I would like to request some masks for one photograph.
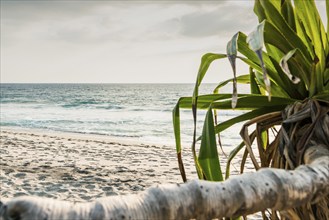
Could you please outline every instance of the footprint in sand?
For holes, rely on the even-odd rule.
[[[9,173],[15,172],[15,170],[10,168],[8,169],[4,169],[6,175],[11,174]]]
[[[22,186],[23,189],[28,192],[32,190],[33,189],[29,186]]]
[[[89,174],[90,172],[88,170],[80,169],[79,168],[75,171],[80,174]]]
[[[29,194],[22,192],[18,192],[14,194],[14,197],[25,196]]]
[[[105,192],[112,192],[114,188],[111,186],[107,186],[100,188]]]
[[[36,192],[36,195],[42,197],[47,197],[51,196],[47,193],[43,191],[39,191],[41,192]]]
[[[93,198],[91,196],[87,196],[80,194],[80,198],[84,200],[88,201]]]
[[[60,189],[58,189],[57,192],[62,193],[68,192],[68,189],[64,188]]]
[[[117,166],[116,168],[116,172],[127,172],[130,170],[126,167],[122,166]]]
[[[42,181],[43,180],[44,180],[48,177],[45,175],[41,175],[37,178]]]
[[[106,194],[106,196],[113,196],[118,195],[118,193],[111,191],[107,192],[105,192]]]
[[[144,187],[139,185],[133,185],[135,186],[131,186],[130,189],[133,191],[143,191],[144,189]]]
[[[26,173],[18,173],[14,175],[14,177],[19,178],[24,178],[26,175]]]
[[[96,186],[92,184],[88,184],[90,185],[86,185],[85,188],[90,189],[95,189]]]
[[[99,177],[95,177],[95,179],[94,180],[98,182],[106,182],[108,181],[104,179]]]

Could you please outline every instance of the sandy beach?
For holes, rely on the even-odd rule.
[[[0,176],[1,184],[1,199],[4,200],[23,195],[31,195],[47,197],[76,202],[92,201],[96,198],[113,195],[122,195],[142,191],[155,184],[170,183],[182,183],[177,163],[175,146],[159,146],[119,140],[114,141],[106,137],[77,134],[46,132],[39,130],[20,130],[12,128],[2,127],[0,140],[1,170]],[[191,155],[185,151],[184,158],[186,172],[189,179],[197,178]],[[236,162],[240,161],[239,157]]]

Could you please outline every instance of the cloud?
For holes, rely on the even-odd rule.
[[[204,37],[216,35],[219,36],[227,36],[228,32],[231,36],[231,34],[245,27],[249,27],[253,25],[253,23],[256,24],[249,7],[237,7],[231,4],[220,5],[216,7],[209,10],[202,10],[193,12],[189,14],[185,15],[180,18],[181,28],[180,32],[183,36],[194,37]]]
[[[198,4],[177,4],[171,5],[171,8],[162,8],[157,10],[157,13],[161,13],[162,10],[166,15],[165,19],[158,21],[144,31],[147,40],[157,39],[160,40],[168,40],[180,38],[184,38],[191,39],[189,38],[199,39],[217,36],[219,38],[226,38],[233,36],[237,31],[241,31],[249,33],[257,24],[256,16],[253,14],[252,7],[253,6],[251,2],[246,2],[241,5],[237,5],[235,1],[219,2],[222,4],[217,4],[213,2],[198,2]]]
[[[229,9],[246,15],[244,6],[239,10],[233,7],[232,1],[132,1],[1,1],[1,64],[1,76],[4,81],[11,82],[72,82],[76,81],[83,82],[124,82],[147,81],[150,75],[160,82],[175,80],[179,71],[180,82],[193,81],[199,64],[200,56],[207,52],[225,51],[220,47],[222,40],[224,47],[231,36],[242,26],[246,29],[251,23],[246,17],[241,21],[230,22],[235,15],[227,15]],[[184,81],[184,77],[193,79]]]
[[[42,39],[47,39],[55,41],[59,40],[79,43],[84,43],[132,40],[136,41],[157,40],[164,40],[179,37],[205,37],[215,35],[220,35],[241,26],[240,21],[234,20],[235,15],[228,15],[222,12],[232,11],[244,13],[243,9],[236,8],[232,8],[232,3],[224,1],[213,2],[205,1],[200,2],[196,1],[165,1],[141,2],[125,1],[121,2],[111,1],[57,1],[1,1],[1,5],[3,9],[2,21],[7,37],[15,39],[23,37],[21,36]],[[238,26],[233,24],[238,22]],[[245,23],[248,19],[244,18]]]
[[[1,0],[1,5],[3,14],[2,16],[6,19],[14,20],[22,22],[33,22],[42,19],[46,18],[53,19],[67,19],[82,15],[93,11],[102,4],[102,2],[80,1],[55,1],[57,0],[49,1],[25,1],[19,0],[5,1]]]

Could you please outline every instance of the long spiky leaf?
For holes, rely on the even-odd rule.
[[[264,81],[265,83],[267,93],[268,91],[268,96],[269,102],[271,99],[271,85],[270,81],[268,77],[267,71],[265,66],[262,54],[262,51],[264,43],[264,29],[265,21],[264,21],[258,25],[256,30],[250,33],[247,38],[247,41],[250,47],[257,55],[260,61],[261,66],[263,74]]]
[[[221,181],[224,179],[223,178],[219,161],[217,149],[215,132],[214,127],[214,122],[213,117],[212,108],[210,107],[207,113],[204,124],[202,134],[200,150],[198,161],[207,180],[214,181]]]
[[[236,33],[228,43],[227,46],[227,52],[228,58],[230,62],[233,72],[233,84],[232,103],[232,108],[236,108],[235,107],[237,103],[237,88],[236,69],[236,65],[237,49],[238,51],[237,45],[238,47],[237,41],[239,33]]]

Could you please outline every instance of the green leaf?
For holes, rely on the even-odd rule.
[[[310,97],[311,97],[324,89],[323,80],[323,76],[326,66],[326,58],[329,49],[328,40],[324,27],[316,7],[315,2],[310,0],[308,1],[295,1],[296,12],[304,27],[307,35],[312,43],[313,49],[314,47],[315,56],[313,61],[314,67],[311,77],[311,81],[312,85],[310,85]]]
[[[237,101],[237,89],[236,70],[236,65],[237,49],[238,51],[237,45],[237,41],[239,33],[236,33],[228,43],[227,46],[227,52],[228,58],[230,62],[233,72],[233,84],[232,103],[232,107],[233,109],[236,105]]]
[[[271,101],[268,101],[268,100],[267,96],[262,95],[250,94],[244,94],[244,96],[238,98],[238,103],[235,109],[240,110],[250,110],[259,108],[264,107],[272,107],[277,106],[288,105],[293,103],[298,100],[289,98],[279,97],[272,97]],[[232,109],[231,106],[230,100],[221,100],[212,103],[212,108],[215,109]]]
[[[250,83],[250,79],[249,74],[245,74],[247,75],[241,75],[236,78],[237,83],[243,84],[247,84]],[[233,82],[233,78],[226,80],[219,83],[214,90],[213,93],[219,93],[219,89],[223,87],[228,84],[228,83]]]
[[[298,100],[284,97],[279,97],[273,96],[273,100],[270,102],[268,101],[267,96],[255,94],[238,94],[239,103],[241,101],[243,102],[238,104],[236,108],[238,110],[251,109],[255,109],[261,107],[269,106],[286,105],[290,104]],[[203,95],[198,97],[198,104],[197,102],[198,109],[207,109],[212,104],[212,109],[232,109],[231,102],[231,94],[228,94],[217,94]],[[193,97],[182,97],[179,101],[180,108],[191,109],[192,107],[191,101]]]
[[[260,5],[260,0],[255,0],[254,9],[253,9],[255,13],[258,17],[258,19],[259,23],[266,19],[266,16],[263,8],[261,4]]]
[[[263,95],[253,94],[238,94],[238,100],[243,103],[238,103],[235,109],[240,110],[256,109],[256,108],[269,106],[288,105],[298,100],[290,98],[283,97],[279,97],[273,96],[273,100],[270,102],[268,101],[267,96]],[[231,102],[231,94],[224,93],[222,94],[216,94],[202,95],[198,97],[197,105],[199,109],[208,109],[211,105],[213,109],[232,109]],[[179,104],[180,108],[191,109],[192,107],[191,101],[193,97],[183,97],[179,99]]]
[[[282,33],[285,38],[286,40],[287,38],[286,44],[288,43],[293,45],[293,48],[289,49],[299,48],[305,57],[309,60],[311,59],[309,52],[307,48],[303,42],[297,34],[289,25],[286,21],[281,14],[273,4],[276,1],[261,0],[260,2],[261,4],[264,9],[266,15],[266,19],[272,24]]]
[[[259,66],[254,62],[249,59],[242,57],[237,57],[241,60],[247,64],[256,71],[255,72],[257,80],[258,81],[260,86],[266,90],[266,87],[262,76],[261,80],[260,77],[259,79],[256,73],[261,72],[262,72],[262,70],[260,66]],[[275,84],[271,83],[271,92],[273,96],[276,96],[289,97],[288,93],[284,90],[285,87],[281,87],[278,83],[277,85],[277,81],[273,80],[271,80],[275,82]]]
[[[306,88],[309,88],[311,65],[310,60],[307,60],[300,50],[298,48],[294,48],[292,44],[287,40],[277,28],[270,23],[266,22],[265,26],[265,30],[264,36],[267,43],[265,44],[268,52],[271,56],[270,58],[274,67],[278,74],[273,74],[269,69],[269,74],[274,81],[291,96],[298,98],[300,97],[300,94],[306,94]],[[294,54],[294,59],[289,60],[290,72],[294,73],[297,77],[302,79],[304,81],[297,86],[296,86],[288,79],[286,75],[281,69],[278,63],[279,63],[284,55],[294,50],[294,49],[298,51]],[[299,94],[295,92],[298,90]]]
[[[207,95],[202,95],[198,96],[197,103],[197,105],[196,105],[198,109],[208,109],[211,103],[218,100],[228,100],[233,96],[230,94],[209,94]],[[185,108],[190,109],[194,106],[192,106],[192,101],[193,97],[183,97],[179,99],[180,108]],[[243,94],[241,94],[237,96],[243,96]]]
[[[225,121],[215,126],[215,132],[216,134],[221,132],[227,129],[233,125],[250,119],[257,117],[261,115],[273,112],[279,111],[284,109],[287,105],[277,105],[275,106],[266,107],[262,108],[258,108],[256,109],[240,115],[233,118]]]
[[[329,86],[329,68],[326,68],[324,72],[324,84],[325,86]]]
[[[271,82],[271,91],[273,96],[280,96],[287,97],[292,93],[291,89],[292,91],[291,85],[294,85],[287,79],[284,78],[288,78],[283,73],[279,65],[276,65],[280,68],[276,68],[272,62],[272,57],[269,57],[264,51],[263,54],[263,59],[268,73],[270,77],[274,81],[278,88],[274,89],[279,92],[277,94],[273,89],[273,85]],[[238,43],[238,51],[246,57],[239,57],[238,55],[238,58],[257,71],[262,72],[262,67],[261,67],[259,59],[255,53],[255,52],[250,49],[246,42],[246,38],[248,37],[242,33],[239,34]],[[264,83],[261,85],[266,91],[266,87]],[[278,70],[282,75],[278,74]],[[265,30],[267,26],[265,24]],[[288,92],[285,91],[287,90]]]
[[[329,41],[329,1],[326,1],[326,7],[327,21],[327,38]]]
[[[228,157],[227,165],[226,166],[225,179],[228,179],[230,175],[230,166],[231,162],[234,158],[240,151],[245,145],[244,141],[242,141],[238,146],[231,151]]]
[[[177,153],[180,153],[181,151],[181,144],[180,127],[180,116],[179,105],[180,101],[178,101],[172,112],[173,122],[174,133],[175,137],[176,149]]]
[[[174,108],[172,113],[173,119],[173,124],[175,139],[177,156],[178,160],[179,167],[182,178],[185,183],[187,180],[183,163],[181,155],[181,150],[182,152],[181,145],[180,126],[180,114],[179,105],[180,101],[178,101],[178,102]]]
[[[264,43],[264,29],[265,21],[264,21],[258,25],[256,30],[250,33],[247,38],[247,41],[250,47],[257,55],[260,61],[260,62],[262,69],[264,82],[266,87],[266,91],[268,92],[268,99],[271,100],[271,85],[270,80],[267,74],[267,71],[265,67],[264,60],[263,62],[262,50]]]
[[[252,68],[250,68],[249,71],[250,85],[250,89],[252,94],[261,94],[261,91],[260,91],[258,83],[256,81],[255,73],[254,73]]]
[[[262,146],[261,147],[265,150],[266,150],[268,139],[268,132],[266,131],[262,131],[261,134]]]
[[[287,23],[288,23],[292,30],[296,32],[296,26],[294,13],[294,9],[291,3],[291,0],[284,0],[284,1],[281,7],[281,12]]]
[[[310,61],[313,61],[316,56],[315,53],[313,44],[308,35],[305,28],[303,23],[300,19],[296,19],[296,26],[298,35],[303,42],[307,48],[308,51],[310,55]]]
[[[221,59],[227,57],[227,55],[225,54],[219,54],[210,53],[206,54],[202,57],[201,62],[198,73],[192,98],[192,108],[193,120],[194,128],[193,132],[192,151],[193,157],[196,165],[197,171],[200,179],[200,175],[201,175],[196,154],[195,146],[196,142],[196,132],[197,112],[197,101],[199,93],[199,87],[210,65],[214,60]]]
[[[318,73],[319,74],[324,70],[325,66],[325,51],[328,52],[328,43],[323,24],[320,17],[315,4],[313,0],[306,1],[295,1],[296,12],[299,19],[303,22],[306,32],[313,44],[314,49],[319,62]]]
[[[286,39],[286,38],[281,31],[270,22],[266,20],[265,22],[264,33],[264,37],[266,41],[266,43],[271,45],[277,48],[284,54],[293,49],[295,49],[293,43]]]
[[[193,94],[193,103],[191,103],[195,105],[198,94],[198,90],[201,83],[211,63],[215,60],[225,58],[228,56],[225,54],[220,54],[208,53],[204,55],[203,56],[201,60],[201,64],[200,64],[198,73]]]
[[[212,108],[209,108],[208,112],[207,112],[203,128],[202,135],[201,143],[198,160],[203,172],[206,179],[206,180],[215,181],[223,181],[223,178],[219,161],[217,147],[216,142],[216,138],[214,128],[214,122],[213,117]]]
[[[285,97],[289,97],[283,88],[277,85],[272,81],[274,83],[271,83],[271,88],[272,96],[278,96]],[[266,90],[266,86],[264,82],[263,74],[260,73],[262,72],[256,71],[255,70],[255,75],[259,85],[265,90]]]
[[[301,100],[308,96],[307,88],[308,86],[303,83],[295,84],[293,84],[283,71],[279,64],[281,58],[277,61],[271,58],[272,62],[274,66],[277,69],[278,77],[279,75],[282,81],[283,85],[282,87],[281,81],[279,84],[277,81],[273,80],[278,86],[278,88],[273,88],[273,85],[272,87],[272,92],[278,96],[275,92],[275,90],[279,89],[280,90],[284,90],[285,93],[289,95],[283,96],[286,97],[290,97],[295,99],[299,99]],[[280,56],[283,57],[284,55]],[[270,84],[272,85],[275,83]],[[295,70],[295,68],[292,69]],[[299,74],[302,75],[302,74],[303,73]],[[290,60],[293,61],[295,60]]]

